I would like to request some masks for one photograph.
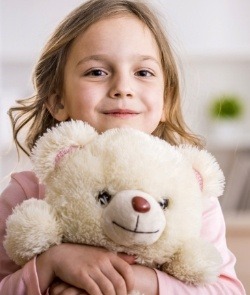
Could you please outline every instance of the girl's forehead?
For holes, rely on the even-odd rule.
[[[119,36],[120,34],[126,35],[132,37],[136,34],[140,33],[144,33],[145,37],[146,37],[151,33],[149,29],[145,23],[144,23],[139,19],[137,17],[130,14],[128,14],[124,15],[112,16],[108,18],[106,17],[96,22],[91,25],[76,38],[88,37],[93,34],[99,36],[99,37],[103,35],[103,38],[107,38],[108,36],[113,34],[117,36],[119,32]],[[130,29],[132,28],[134,29],[131,33]],[[115,38],[114,41],[115,43]]]
[[[127,14],[125,15],[120,15],[102,19],[92,24],[75,39],[70,50],[76,53],[91,52],[95,51],[100,52],[107,50],[116,53],[118,49],[120,53],[131,50],[140,54],[144,52],[146,56],[148,52],[151,55],[159,56],[159,48],[153,34],[144,22],[131,14]]]

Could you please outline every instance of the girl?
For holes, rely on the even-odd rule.
[[[71,13],[59,26],[48,42],[35,69],[34,78],[35,96],[19,102],[19,106],[10,109],[10,115],[13,124],[14,138],[19,148],[29,154],[37,139],[49,128],[61,121],[72,119],[79,119],[87,122],[101,132],[111,128],[129,126],[160,137],[173,144],[188,143],[201,147],[200,139],[188,132],[183,120],[180,107],[179,84],[176,65],[167,39],[156,18],[145,4],[138,1],[124,0],[90,0]],[[154,270],[134,263],[134,258],[123,254],[116,255],[103,249],[84,245],[64,244],[53,247],[27,263],[22,269],[9,260],[2,246],[5,232],[5,222],[15,206],[24,200],[31,197],[44,198],[44,187],[38,181],[33,172],[23,172],[13,174],[9,185],[2,194],[0,201],[0,261],[1,265],[0,276],[0,295],[25,295],[57,294],[124,295],[134,288],[147,295],[181,294],[232,294],[237,295],[246,294],[234,271],[235,258],[226,247],[224,221],[218,201],[211,201],[204,211],[201,235],[214,244],[222,254],[224,262],[219,280],[214,284],[203,286],[188,285],[158,270]],[[28,132],[25,146],[18,139],[19,132],[28,125]]]

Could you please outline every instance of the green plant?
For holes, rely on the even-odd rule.
[[[243,111],[243,106],[242,102],[238,96],[234,95],[222,95],[220,96],[215,98],[211,103],[210,110],[210,114],[212,118],[217,119],[225,119],[230,120],[239,118],[242,115]]]

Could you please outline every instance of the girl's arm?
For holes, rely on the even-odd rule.
[[[127,290],[132,290],[134,286],[134,277],[132,269],[128,262],[133,263],[135,258],[127,256],[122,259],[121,257],[102,248],[90,246],[65,243],[60,245],[52,247],[37,258],[37,276],[38,274],[40,288],[42,293],[50,286],[55,278],[57,278],[77,288],[86,290],[90,295],[114,295],[116,294],[127,295]]]
[[[171,295],[179,294],[180,295],[216,295],[220,294],[235,295],[246,295],[245,291],[241,283],[236,276],[234,268],[236,260],[233,254],[228,250],[225,237],[225,224],[224,219],[218,199],[214,197],[207,205],[206,209],[203,214],[203,223],[201,235],[205,240],[209,241],[218,249],[222,256],[223,260],[223,264],[220,277],[216,283],[204,286],[195,287],[184,283],[162,272],[157,271],[159,286],[159,294],[162,295],[166,294]]]
[[[15,294],[22,295],[41,295],[38,282],[38,278],[36,272],[36,263],[34,259],[28,262],[22,269],[9,259],[3,247],[3,242],[5,234],[5,224],[7,217],[11,214],[14,207],[28,198],[35,196],[42,199],[43,193],[43,187],[38,185],[38,180],[32,172],[23,172],[21,173],[13,174],[10,182],[8,186],[1,195],[0,200],[0,295],[11,295]]]
[[[134,286],[134,290],[140,291],[141,294],[148,295],[158,295],[158,281],[156,273],[153,269],[139,265],[132,265],[133,273],[134,278],[137,278],[136,284]],[[78,288],[64,282],[60,281],[55,281],[57,282],[53,283],[51,288],[50,289],[50,295],[56,295],[61,294],[62,290],[64,293],[62,294],[66,295],[85,294],[82,290]],[[130,258],[128,256],[126,260]],[[108,294],[110,295],[110,293],[106,293]],[[119,294],[121,293],[116,293]]]

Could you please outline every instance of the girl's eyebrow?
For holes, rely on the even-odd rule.
[[[78,62],[76,66],[82,65],[81,64],[92,60],[99,61],[103,61],[105,60],[105,56],[107,55],[92,55],[88,56],[82,59]]]
[[[108,55],[104,54],[101,54],[97,55],[92,55],[85,57],[78,62],[76,66],[76,67],[82,64],[83,63],[90,61],[108,61],[106,60],[110,57]],[[150,55],[143,55],[137,54],[131,57],[132,60],[141,61],[147,61],[147,60],[151,61],[155,63],[159,66],[161,66],[159,61],[157,59]]]
[[[160,62],[155,58],[153,56],[147,55],[137,55],[138,59],[142,61],[147,61],[147,60],[151,61],[155,63],[159,66],[161,66]]]

